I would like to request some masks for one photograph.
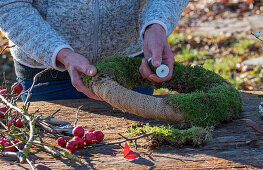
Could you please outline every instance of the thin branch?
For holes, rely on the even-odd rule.
[[[39,109],[38,109],[31,114],[31,115],[35,115],[38,111],[39,113]]]
[[[53,118],[55,117],[53,116],[61,110],[62,109],[59,109],[57,110],[51,114],[51,115],[46,118],[46,119]]]
[[[24,142],[19,141],[21,142],[19,142],[15,144],[11,143],[13,144],[11,146],[3,147],[3,151],[5,149],[9,149],[17,146],[23,143]]]
[[[23,115],[23,113],[21,109],[15,106],[10,103],[1,95],[0,96],[0,97],[3,103],[8,106],[8,107],[17,111]]]
[[[45,72],[46,72],[53,69],[54,68],[49,67],[47,68],[44,70],[43,70],[35,75],[33,79],[33,81],[31,87],[29,88],[27,97],[24,104],[24,108],[26,106],[31,96],[31,93],[34,87],[38,77],[39,76]]]
[[[36,170],[35,169],[31,161],[27,158],[26,160],[28,164],[29,164],[32,169],[32,170]]]
[[[20,163],[24,163],[26,159],[24,154],[20,152],[3,152],[5,151],[1,152],[0,153],[1,154],[5,156],[15,157],[19,159]]]
[[[17,100],[23,95],[29,92],[30,90],[30,88],[21,93],[17,95],[15,100]],[[46,86],[50,83],[40,83],[36,85],[35,84],[33,88],[44,86]]]
[[[63,151],[61,151],[55,148],[54,146],[43,142],[44,141],[40,138],[41,141],[33,141],[33,143],[43,146],[45,150],[46,149],[49,152],[54,156],[56,157],[61,156],[65,157],[71,160],[80,162],[80,159],[76,156],[73,154]]]
[[[118,134],[118,135],[127,140],[128,138],[119,133]]]
[[[82,104],[81,106],[79,106],[77,111],[76,114],[76,119],[74,123],[74,127],[76,127],[78,120],[78,114],[80,110],[83,106]]]
[[[250,33],[256,38],[262,42],[263,42],[263,40],[261,39],[252,32]]]
[[[6,49],[15,47],[17,45],[12,45],[14,46],[6,46],[0,53],[1,56]]]
[[[117,141],[108,143],[94,144],[90,145],[92,146],[96,146],[95,147],[99,146],[112,145],[124,143],[128,141],[130,141],[137,140],[141,138],[150,136],[154,134],[154,132],[150,132],[152,133],[146,133],[136,137],[130,138],[125,139],[121,141]]]

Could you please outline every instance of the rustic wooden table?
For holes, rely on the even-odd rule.
[[[78,150],[75,154],[81,156],[81,163],[73,163],[65,159],[58,159],[54,158],[43,150],[34,148],[29,157],[35,165],[40,163],[54,169],[146,169],[206,169],[210,168],[221,169],[239,168],[244,169],[259,169],[263,168],[263,135],[253,131],[242,119],[247,118],[255,121],[259,124],[263,125],[263,121],[258,114],[258,107],[260,100],[256,94],[251,94],[247,92],[242,92],[242,96],[244,104],[243,111],[238,119],[215,128],[213,132],[213,138],[209,143],[204,146],[197,148],[190,147],[176,148],[165,146],[160,147],[151,151],[140,146],[137,151],[140,155],[139,159],[131,161],[123,158],[122,148],[117,145],[104,147],[86,148]],[[62,110],[54,116],[56,119],[68,121],[72,123],[75,121],[75,114],[79,105],[84,105],[79,114],[79,125],[82,125],[86,129],[92,128],[102,130],[105,134],[105,142],[120,140],[120,136],[116,133],[126,134],[128,126],[149,122],[153,124],[163,124],[162,122],[146,119],[126,113],[114,110],[108,103],[85,99],[87,100],[75,100],[44,102],[35,102],[31,103],[31,112],[39,108],[42,115],[48,115],[60,108]],[[0,165],[1,169],[29,169],[29,164],[19,164],[16,159],[4,157],[0,156]],[[49,140],[49,142],[55,144],[55,140]]]

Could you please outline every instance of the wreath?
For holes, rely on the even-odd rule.
[[[200,66],[185,66],[181,63],[175,62],[171,80],[161,83],[151,82],[146,79],[143,79],[138,71],[141,63],[141,58],[117,57],[109,57],[96,64],[98,71],[97,75],[95,77],[83,76],[83,81],[86,87],[90,89],[98,96],[114,107],[123,111],[144,117],[164,121],[175,122],[184,126],[193,127],[191,126],[204,127],[208,127],[217,125],[224,121],[228,121],[237,117],[242,110],[242,100],[239,91],[237,90],[229,83],[219,75]],[[166,88],[173,91],[177,91],[179,94],[170,95],[164,98],[146,95],[130,90],[131,89],[138,86],[143,87],[147,87],[151,86],[155,89]]]

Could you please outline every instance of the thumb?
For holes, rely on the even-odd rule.
[[[79,68],[81,69],[79,71],[89,76],[95,76],[97,74],[97,70],[95,66],[91,65],[87,64],[89,65],[85,65]]]
[[[91,65],[89,65],[86,70],[86,73],[84,73],[90,76],[95,76],[97,74],[97,70],[95,66]]]
[[[152,51],[152,61],[151,61],[153,66],[155,67],[159,67],[161,65],[162,59],[162,55],[163,49],[160,47],[156,47],[158,48],[154,48],[150,51]]]

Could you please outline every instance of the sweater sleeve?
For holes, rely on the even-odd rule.
[[[165,30],[168,37],[173,31],[177,25],[178,22],[181,16],[181,14],[184,9],[188,3],[188,0],[148,0],[140,16],[140,36],[143,41],[143,35],[147,26],[152,25],[150,24],[156,23],[160,24]]]
[[[32,5],[33,0],[0,0],[0,29],[2,33],[18,47],[21,49],[35,60],[42,64],[46,66],[50,66],[58,70],[63,71],[66,69],[56,65],[56,56],[59,51],[63,48],[68,48],[73,50],[69,44],[63,37],[59,36],[57,32],[44,20],[36,9]]]

